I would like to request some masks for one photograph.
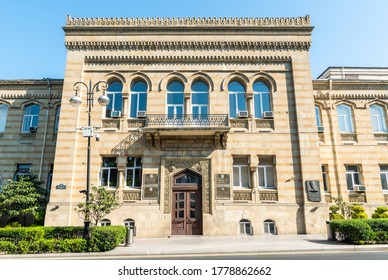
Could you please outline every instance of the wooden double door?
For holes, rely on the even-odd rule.
[[[172,235],[202,235],[202,195],[201,176],[192,172],[183,172],[174,177],[174,183],[172,193]]]

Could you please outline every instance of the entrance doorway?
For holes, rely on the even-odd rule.
[[[174,180],[172,192],[172,235],[202,235],[202,187],[201,176],[193,172],[187,170],[180,173],[174,177]]]

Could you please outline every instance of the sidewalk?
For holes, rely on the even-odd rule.
[[[108,252],[96,253],[77,253],[77,257],[98,256],[123,256],[166,255],[195,254],[219,254],[258,253],[275,253],[310,252],[337,251],[388,251],[388,244],[380,245],[354,245],[342,243],[335,241],[328,241],[326,235],[275,235],[271,236],[245,236],[223,237],[187,236],[174,236],[170,238],[135,238],[133,245],[128,247],[121,245],[113,250]],[[0,259],[9,258],[43,258],[68,257],[76,254],[62,253],[64,254],[46,254],[24,255],[0,255]]]

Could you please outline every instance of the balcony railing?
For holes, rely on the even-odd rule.
[[[213,114],[199,115],[191,115],[187,114],[183,115],[154,114],[153,114],[146,115],[146,120],[145,127],[152,128],[165,128],[169,127],[174,128],[228,128],[228,115],[221,114],[217,115]]]

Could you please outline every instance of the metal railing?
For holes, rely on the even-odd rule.
[[[181,128],[196,127],[202,128],[215,127],[228,127],[228,115],[224,114],[201,114],[193,114],[178,114],[150,114],[146,116],[146,120],[145,127],[162,127],[160,128],[169,127]]]

